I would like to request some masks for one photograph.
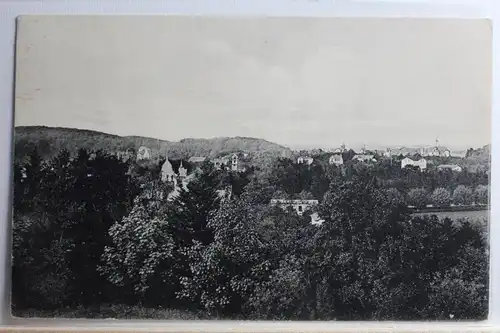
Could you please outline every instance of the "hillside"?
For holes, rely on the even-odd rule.
[[[128,150],[137,151],[139,147],[145,146],[151,149],[153,156],[165,156],[167,152],[171,158],[187,158],[193,156],[215,156],[232,152],[242,151],[256,155],[291,156],[291,150],[283,146],[261,139],[245,137],[224,137],[209,139],[186,138],[177,142],[168,141],[145,137],[133,136],[120,136],[94,131],[69,128],[59,128],[39,126],[20,126],[15,128],[14,138],[15,144],[15,156],[16,160],[22,159],[27,154],[36,146],[40,154],[45,158],[49,158],[55,155],[61,149],[66,149],[72,153],[76,153],[79,148],[92,149],[101,149],[110,153],[123,152]]]

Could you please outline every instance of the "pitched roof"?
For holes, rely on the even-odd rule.
[[[334,160],[339,161],[343,160],[343,159],[342,155],[338,154],[335,154],[330,156],[330,160]]]
[[[173,174],[175,173],[173,169],[172,165],[169,160],[168,157],[162,166],[162,172],[164,172],[168,174]]]
[[[196,163],[203,162],[206,160],[206,157],[190,157],[188,161],[188,162],[192,163]]]

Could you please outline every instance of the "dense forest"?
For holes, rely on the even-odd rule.
[[[185,319],[205,318],[323,320],[385,320],[484,319],[487,315],[488,281],[487,221],[454,220],[412,216],[408,206],[422,207],[430,203],[442,206],[454,204],[488,204],[488,171],[460,172],[430,170],[423,172],[386,161],[373,165],[352,162],[340,167],[323,163],[319,157],[312,165],[297,164],[291,159],[278,157],[240,172],[217,170],[207,161],[197,167],[186,162],[187,169],[197,175],[172,201],[165,195],[174,189],[158,180],[162,161],[138,163],[134,160],[123,161],[103,150],[78,149],[75,154],[64,148],[51,157],[41,156],[39,147],[33,147],[26,157],[15,162],[14,173],[13,310],[15,315]],[[317,198],[320,202],[315,210],[325,222],[312,226],[308,212],[301,217],[293,211],[270,206],[271,198]],[[221,197],[217,190],[232,187],[232,197]]]
[[[69,128],[59,128],[39,126],[17,126],[15,130],[15,155],[17,160],[21,159],[35,149],[42,157],[47,158],[53,157],[62,149],[74,154],[81,148],[89,150],[100,149],[112,154],[129,151],[133,156],[142,145],[151,149],[153,156],[163,156],[167,153],[174,158],[188,158],[192,156],[214,156],[219,154],[242,151],[259,155],[270,155],[276,157],[289,157],[293,154],[290,149],[261,139],[241,137],[228,138],[224,137],[209,139],[192,139],[188,138],[175,142],[136,136],[118,136],[94,131]]]

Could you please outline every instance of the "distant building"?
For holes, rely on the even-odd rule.
[[[190,163],[196,164],[197,163],[203,163],[206,159],[206,157],[190,157],[188,161]]]
[[[168,157],[167,157],[161,168],[161,181],[164,182],[169,182],[174,183],[174,186],[177,186],[177,176],[173,169],[171,162],[169,161]]]
[[[443,165],[445,164],[437,166],[438,171],[439,170],[449,170],[457,172],[462,172],[463,168],[457,165]]]
[[[420,170],[425,170],[427,167],[427,162],[426,160],[422,158],[416,161],[406,157],[401,162],[401,167],[402,169],[406,167],[407,166],[412,166],[420,168]]]
[[[169,194],[168,198],[171,199],[176,196],[181,188],[187,191],[187,186],[189,182],[194,176],[194,174],[188,175],[187,170],[183,165],[182,160],[180,163],[177,174],[174,170],[172,165],[167,156],[167,157],[161,168],[161,181],[165,183],[171,183],[173,187],[173,191]]]
[[[354,160],[365,162],[376,162],[374,155],[362,154],[358,154],[353,157],[353,161]]]
[[[221,189],[216,191],[220,199],[224,201],[224,200],[229,199],[231,198],[232,194],[232,187],[230,186],[225,189]]]
[[[298,156],[297,163],[300,164],[304,164],[311,165],[313,163],[314,159],[312,157],[304,156],[300,156],[299,158]]]
[[[141,146],[138,151],[137,154],[137,160],[147,160],[151,159],[151,150],[148,148],[144,146]]]
[[[421,156],[430,157],[450,157],[451,155],[451,151],[445,147],[426,147],[421,149],[419,153]]]
[[[292,207],[297,213],[298,215],[302,216],[304,212],[305,211],[306,211],[313,206],[317,205],[320,202],[317,200],[294,200],[276,199],[272,199],[270,203],[271,205],[276,206],[277,206],[283,209],[287,209],[288,207]]]
[[[310,215],[311,219],[311,224],[316,225],[322,225],[324,221],[325,220],[321,219],[318,213],[314,213]]]
[[[218,169],[223,169],[221,168],[225,165],[225,161],[223,159],[219,158],[214,158],[216,159],[212,159],[211,162],[217,170]]]
[[[215,167],[215,168],[220,169],[224,167],[224,168],[229,169],[233,171],[238,171],[239,161],[238,154],[234,153],[233,154],[227,155],[221,158],[217,158],[212,160],[211,161]]]
[[[183,167],[182,161],[181,161],[178,171],[179,176],[182,180],[183,179],[186,177],[187,177],[187,169]]]
[[[329,160],[329,164],[334,165],[342,165],[344,163],[343,158],[341,154],[335,154],[331,156],[330,156]]]
[[[421,148],[420,152],[419,152],[421,156],[432,157],[447,157],[451,156],[451,152],[448,148],[440,146],[439,147],[439,142],[440,141],[436,140],[435,145],[429,147]]]
[[[342,143],[342,145],[338,148],[336,148],[330,151],[335,154],[340,154],[346,152],[347,152],[347,148],[345,144],[346,143]]]
[[[230,158],[231,164],[231,170],[234,171],[238,171],[238,156],[235,152],[234,154],[232,154]]]

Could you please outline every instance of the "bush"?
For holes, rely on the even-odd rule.
[[[489,187],[485,185],[479,185],[475,188],[474,195],[474,201],[479,204],[488,204],[489,198]]]
[[[425,189],[421,188],[416,188],[418,189],[411,189],[408,193],[407,195],[408,199],[408,204],[417,208],[424,208],[429,202],[429,195],[427,191]]]
[[[471,189],[463,185],[458,185],[460,186],[457,186],[453,193],[453,202],[458,205],[471,205],[474,199],[473,193]]]
[[[444,188],[436,188],[433,192],[430,199],[433,205],[440,207],[445,207],[450,205],[451,203],[451,196],[450,191]]]

